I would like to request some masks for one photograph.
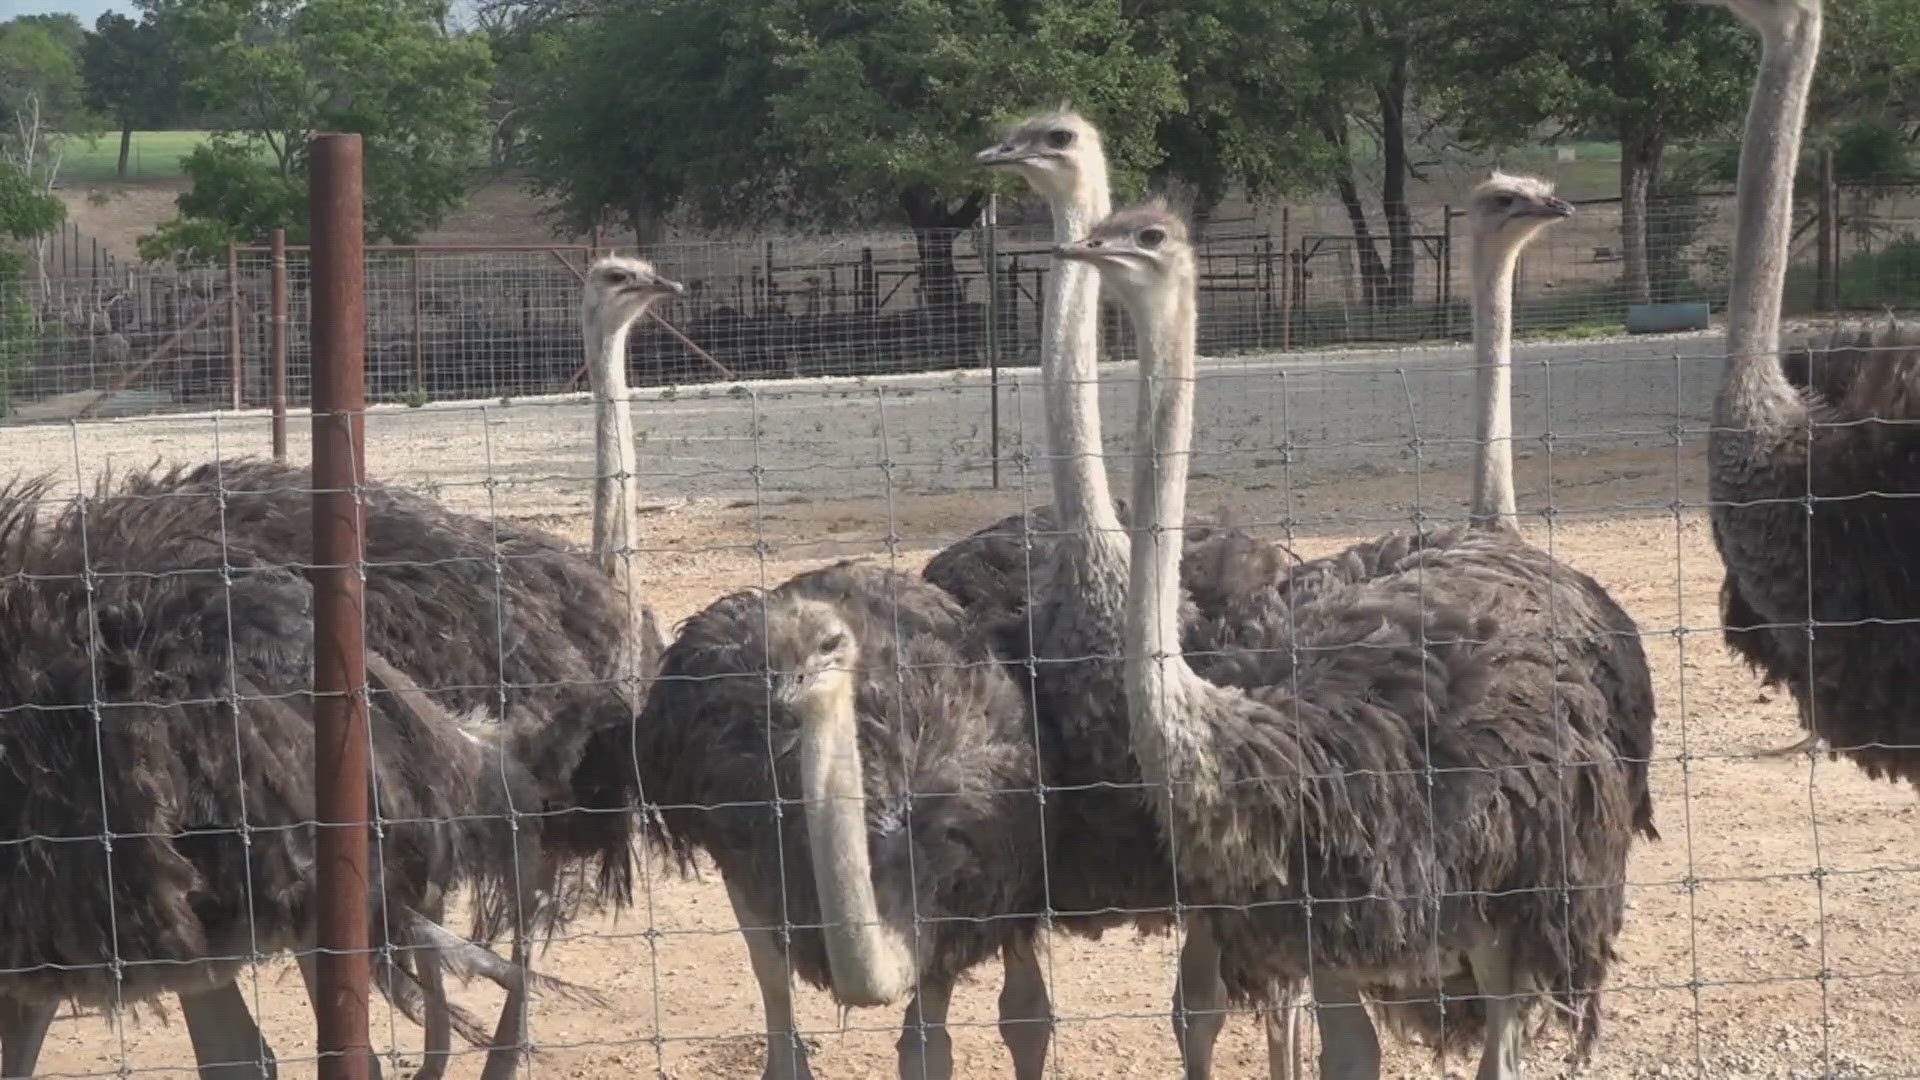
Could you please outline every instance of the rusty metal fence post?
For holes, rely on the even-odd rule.
[[[227,309],[229,328],[228,337],[231,385],[230,392],[231,407],[235,410],[242,409],[244,400],[244,360],[241,307],[238,266],[238,246],[230,241],[226,246],[227,262]]]
[[[369,1080],[372,1059],[369,1032],[369,746],[365,673],[362,568],[365,524],[359,495],[364,484],[365,326],[362,142],[357,134],[326,134],[311,139],[309,179],[312,379],[314,656],[314,755],[317,832],[318,993],[316,1002],[320,1080]]]
[[[272,451],[275,460],[285,461],[288,450],[287,414],[288,402],[288,370],[289,290],[285,230],[277,227],[271,233],[271,337],[270,360],[271,365]]]

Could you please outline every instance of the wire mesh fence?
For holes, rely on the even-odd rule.
[[[636,327],[629,342],[633,383],[640,386],[817,376],[856,376],[1030,365],[1037,354],[1050,242],[1044,223],[1008,214],[999,225],[956,233],[666,243],[646,253],[667,273],[689,284],[689,296]],[[185,268],[119,262],[88,249],[76,233],[54,245],[43,275],[31,275],[8,300],[32,310],[32,334],[6,346],[13,400],[20,418],[265,405],[272,394],[274,264],[266,247],[238,247],[223,263]],[[1350,222],[1334,211],[1284,207],[1261,218],[1213,222],[1200,250],[1202,351],[1217,356],[1459,340],[1471,331],[1464,222],[1456,206],[1419,206],[1395,234],[1356,241]],[[375,401],[419,403],[560,393],[582,387],[577,292],[588,249],[558,245],[511,248],[371,247],[367,255],[369,391]],[[1618,200],[1595,200],[1527,253],[1517,280],[1516,330],[1523,335],[1591,336],[1699,325],[1703,308],[1725,296],[1731,196],[1716,192],[1656,199],[1650,209],[1644,289],[1622,246]],[[1787,310],[1798,313],[1909,307],[1920,301],[1920,188],[1892,183],[1840,187],[1803,203],[1795,236]],[[286,257],[288,386],[296,408],[307,401],[307,253],[297,246]],[[1105,338],[1116,358],[1129,355],[1117,312],[1110,312]],[[1692,304],[1693,309],[1640,309],[1645,304]]]
[[[166,879],[147,875],[158,847],[184,858],[196,917],[229,932],[180,948],[232,958],[223,969],[289,1074],[312,1069],[306,997],[286,955],[311,950],[298,914],[312,810],[290,795],[307,689],[301,547],[287,550],[310,494],[305,438],[291,443],[292,472],[232,463],[127,488],[129,464],[215,462],[265,447],[265,418],[254,414],[78,420],[9,431],[9,461],[57,472],[37,531],[10,531],[0,617],[17,661],[6,680],[0,863],[8,868],[0,995],[55,978],[83,1004],[60,1007],[39,1063],[44,1073],[102,1075],[188,1067],[205,999],[186,1000],[187,1026],[107,1010],[175,987],[182,960],[141,936]],[[769,1052],[754,971],[721,879],[757,881],[792,906],[760,915],[777,939],[804,938],[820,920],[804,855],[755,871],[697,854],[691,878],[652,840],[639,843],[627,909],[597,908],[584,859],[605,816],[548,799],[569,777],[535,749],[570,707],[622,711],[626,689],[667,692],[616,667],[588,607],[596,564],[587,550],[594,479],[591,405],[575,401],[485,402],[369,413],[365,455],[372,480],[422,497],[368,493],[367,639],[439,712],[410,705],[406,685],[373,678],[371,722],[442,734],[426,777],[375,736],[374,957],[421,969],[422,916],[508,955],[515,927],[559,921],[532,968],[547,977],[527,1006],[534,1073],[754,1076]],[[1638,622],[1660,715],[1649,774],[1662,840],[1634,845],[1603,1033],[1586,1076],[1912,1075],[1920,879],[1890,825],[1914,814],[1911,793],[1820,757],[1764,755],[1795,737],[1792,700],[1762,688],[1719,642],[1720,563],[1707,532],[1704,441],[1722,361],[1711,338],[1523,343],[1516,368],[1516,451],[1526,538],[1601,582]],[[1040,389],[1033,372],[1011,371],[997,384],[1005,427],[1003,489],[986,490],[989,378],[977,373],[886,376],[859,383],[749,383],[738,393],[637,394],[639,521],[634,577],[669,640],[718,599],[854,556],[906,574],[979,527],[1050,499]],[[1462,346],[1297,358],[1203,360],[1199,370],[1192,517],[1228,521],[1310,559],[1389,531],[1461,521],[1472,435],[1472,359]],[[1180,1066],[1167,1014],[1180,946],[1210,903],[1190,893],[1176,934],[1071,933],[1078,902],[1061,893],[1001,911],[1056,923],[1038,963],[1056,1020],[1048,1076],[1167,1076]],[[743,840],[801,826],[809,801],[785,783],[800,746],[764,739],[744,756],[690,711],[683,771],[739,767],[740,797],[691,805],[646,793],[657,812],[691,815]],[[901,1016],[895,1009],[836,1013],[828,996],[795,982],[794,1021],[817,1075],[892,1073]],[[985,963],[955,990],[946,1022],[959,1075],[1010,1075],[997,1015],[1001,964]],[[481,979],[459,986],[452,1075],[478,1075],[504,993]],[[1103,370],[1102,415],[1116,487],[1122,491],[1139,383],[1131,364]],[[372,1039],[388,1070],[422,1065],[426,1037],[399,1002],[375,997]],[[1256,1016],[1234,1007],[1215,1058],[1221,1075],[1260,1073],[1268,1051]],[[1389,1074],[1443,1077],[1464,1067],[1411,1041],[1385,1038]],[[922,790],[875,813],[898,829],[939,818],[944,790]],[[48,940],[88,940],[92,958],[52,975],[32,949]],[[1543,1034],[1528,1053],[1536,1072],[1556,1076],[1566,1036]],[[748,724],[765,724],[774,687],[752,675]],[[1029,809],[1070,796],[1064,785],[1011,789]],[[929,869],[940,856],[912,848],[875,873]],[[941,934],[951,912],[913,911],[913,934]],[[961,847],[978,878],[997,872],[996,850]],[[1172,866],[1174,852],[1130,849],[1114,856]],[[85,907],[112,877],[111,920]],[[92,612],[79,639],[58,604]],[[257,1041],[220,1051],[255,1062]],[[1018,851],[1050,850],[1036,833]]]
[[[1470,1042],[1500,987],[1553,994],[1572,1031],[1541,1031],[1526,1056],[1551,1076],[1605,1017],[1587,1073],[1626,1076],[1914,1076],[1920,878],[1887,824],[1914,814],[1911,793],[1814,754],[1778,755],[1800,714],[1725,652],[1705,446],[1728,360],[1717,335],[1579,337],[1585,321],[1627,318],[1617,267],[1577,272],[1590,237],[1560,225],[1522,269],[1520,328],[1558,330],[1516,349],[1513,443],[1524,538],[1611,594],[1648,662],[1650,704],[1575,684],[1562,653],[1594,646],[1555,620],[1568,591],[1500,593],[1544,642],[1486,620],[1446,625],[1447,582],[1414,574],[1415,605],[1330,600],[1299,566],[1380,538],[1461,521],[1478,407],[1451,213],[1407,230],[1403,258],[1331,273],[1350,242],[1287,212],[1275,236],[1217,223],[1204,249],[1189,500],[1195,581],[1283,592],[1285,642],[1182,641],[1183,663],[1265,696],[1261,723],[1200,732],[1213,767],[1179,773],[1145,736],[1143,644],[1114,622],[1113,565],[1050,563],[1060,526],[1037,514],[985,547],[962,548],[982,527],[1099,487],[1059,457],[1035,370],[1044,241],[1029,225],[920,245],[708,246],[651,253],[692,295],[631,335],[635,444],[620,448],[609,403],[541,395],[579,382],[586,251],[385,249],[331,263],[250,250],[127,302],[89,293],[110,338],[140,326],[151,348],[31,369],[53,380],[5,442],[20,479],[0,494],[0,862],[0,1076],[181,1070],[346,1075],[362,963],[376,990],[366,1037],[386,1068],[498,1078],[523,1047],[529,1071],[709,1076],[827,1074],[1000,1075],[1167,1076],[1223,1021],[1217,1072],[1262,1072],[1281,1028],[1219,986],[1321,1025],[1307,1041],[1351,1055],[1352,1002],[1407,1005],[1384,1049],[1392,1074],[1447,1076],[1460,1065],[1411,1036]],[[1141,364],[1099,367],[1099,450],[1118,490],[1151,419]],[[1661,835],[1628,843],[1634,753],[1573,743],[1590,713],[1650,706],[1657,717],[1644,778]],[[1653,248],[1648,299],[1685,302],[1724,271],[1694,203],[1688,241]],[[322,406],[283,464],[262,460],[272,421],[259,411],[158,414],[270,398],[280,345],[292,400]],[[1834,212],[1803,228],[1814,308],[1848,303],[1848,258]],[[1341,983],[1311,941],[1359,928],[1403,968]],[[354,436],[351,385],[315,379],[358,348],[364,330],[368,397],[433,407],[372,409]],[[1828,393],[1871,384],[1810,357],[1788,377]],[[363,717],[366,782],[328,771]],[[1812,519],[1860,494],[1807,486],[1789,504]],[[935,588],[931,560],[974,549],[979,573]],[[806,981],[907,1011],[839,1012]],[[185,1030],[147,1022],[134,1006],[179,1002]],[[1273,981],[1316,972],[1309,1001]],[[1491,943],[1460,928],[1506,918]],[[1807,623],[1811,636],[1885,628]]]

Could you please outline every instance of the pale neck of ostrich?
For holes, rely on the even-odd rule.
[[[627,612],[630,633],[629,645],[637,649],[643,638],[643,612],[634,579],[632,559],[638,544],[638,499],[637,460],[626,362],[628,333],[637,313],[627,319],[610,319],[589,314],[585,325],[590,386],[594,399],[595,431],[595,473],[593,494],[592,549],[596,560],[614,583]]]
[[[1804,409],[1800,395],[1787,380],[1778,360],[1782,301],[1792,229],[1792,188],[1802,136],[1810,86],[1816,66],[1821,35],[1821,15],[1817,6],[1779,32],[1762,32],[1762,61],[1754,84],[1743,137],[1736,196],[1736,218],[1727,319],[1727,365],[1715,410],[1716,427],[1777,429],[1794,421]]]
[[[882,921],[873,885],[866,820],[862,764],[852,675],[835,673],[830,684],[795,703],[800,723],[799,749],[802,791],[814,882],[821,907],[823,932],[835,998],[846,1006],[874,1006],[897,1000],[914,981],[911,945],[902,934]]]
[[[1141,354],[1142,396],[1152,400],[1141,408],[1134,449],[1134,524],[1127,596],[1124,673],[1133,749],[1147,780],[1192,779],[1191,771],[1206,768],[1207,755],[1184,730],[1190,703],[1206,689],[1181,654],[1179,617],[1185,507],[1192,440],[1197,319],[1193,287],[1189,281],[1161,303],[1132,312]]]
[[[1476,445],[1469,512],[1470,524],[1478,528],[1501,527],[1517,530],[1518,518],[1513,476],[1511,347],[1515,269],[1525,241],[1505,243],[1477,236],[1472,258],[1474,342],[1476,363]]]
[[[1103,455],[1098,362],[1100,284],[1097,271],[1082,261],[1055,258],[1049,278],[1043,331],[1042,374],[1055,509],[1061,531],[1081,535],[1097,549],[1124,552],[1120,521],[1115,512]],[[1049,201],[1057,244],[1082,240],[1110,211],[1110,193],[1104,162],[1087,169],[1069,192],[1050,194]]]

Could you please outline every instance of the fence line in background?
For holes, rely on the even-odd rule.
[[[920,259],[910,236],[666,243],[646,252],[664,271],[689,284],[689,296],[634,331],[629,344],[635,385],[816,375],[867,375],[1033,363],[1037,354],[1050,245],[1036,225],[993,222],[952,236],[952,258]],[[302,328],[312,274],[306,248],[236,245],[216,265],[177,267],[94,260],[81,273],[25,282],[25,301],[35,313],[36,338],[7,350],[18,420],[270,404],[284,388],[290,407],[309,400],[310,347]],[[1469,329],[1458,208],[1415,207],[1397,272],[1385,237],[1360,245],[1336,214],[1286,206],[1268,220],[1216,224],[1201,242],[1202,350],[1213,355],[1463,339]],[[371,400],[408,403],[549,393],[578,388],[581,363],[576,287],[594,247],[553,244],[494,246],[371,246],[366,249],[368,388]],[[1713,193],[1657,200],[1650,214],[1648,297],[1623,285],[1617,199],[1591,200],[1529,253],[1518,274],[1516,324],[1519,331],[1583,336],[1621,331],[1640,300],[1711,305],[1723,296],[1730,251],[1729,197]],[[1801,210],[1787,307],[1796,313],[1920,306],[1920,185],[1837,185],[1828,174]],[[1103,327],[1112,356],[1128,355],[1116,312]]]

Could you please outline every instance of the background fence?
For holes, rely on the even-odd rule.
[[[688,284],[689,296],[636,329],[629,344],[634,385],[821,375],[854,376],[1034,363],[1051,242],[1043,216],[1022,221],[1010,212],[1005,223],[932,238],[923,248],[952,255],[923,261],[911,235],[663,243],[647,253],[665,273]],[[6,350],[17,415],[23,419],[266,404],[271,394],[273,262],[266,247],[236,247],[222,263],[186,268],[118,261],[70,230],[50,245],[46,274],[24,283],[36,330]],[[1462,338],[1471,331],[1465,223],[1458,207],[1414,207],[1400,258],[1386,236],[1361,245],[1339,213],[1283,208],[1264,218],[1211,222],[1200,253],[1203,353],[1226,355]],[[376,402],[496,398],[567,391],[579,386],[578,276],[593,254],[586,247],[369,247],[367,256],[369,393]],[[1818,189],[1799,207],[1788,311],[1806,313],[1920,305],[1920,184],[1890,183]],[[1621,332],[1633,295],[1623,282],[1618,200],[1597,200],[1531,248],[1518,273],[1516,327],[1521,334],[1597,335]],[[1649,300],[1719,303],[1725,294],[1731,196],[1717,192],[1655,201],[1649,231]],[[295,406],[308,400],[307,252],[296,246],[286,256],[288,385]],[[1117,311],[1108,310],[1106,331],[1116,359],[1127,355]]]

